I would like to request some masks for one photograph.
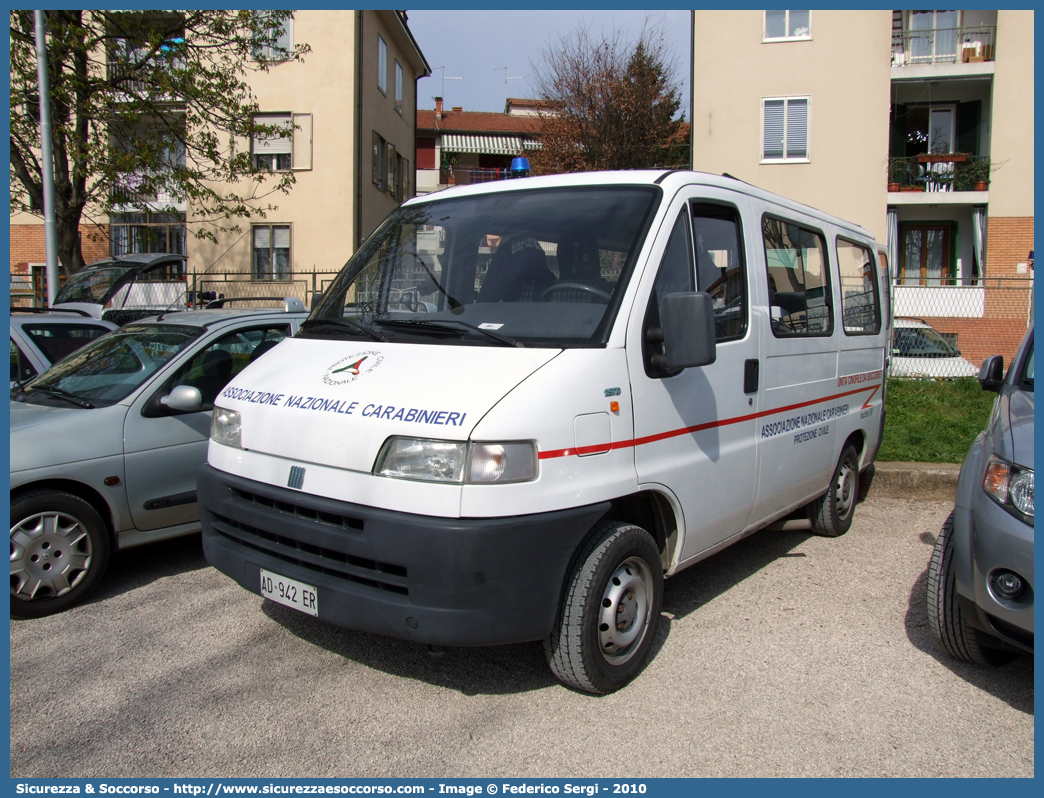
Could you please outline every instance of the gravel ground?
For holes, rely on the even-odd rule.
[[[1033,776],[1033,658],[1026,655],[992,671],[948,658],[930,637],[924,605],[928,562],[936,534],[951,506],[945,503],[873,498],[859,507],[852,530],[840,539],[820,539],[801,532],[761,532],[668,581],[654,658],[639,679],[617,694],[596,698],[570,691],[553,681],[539,644],[448,650],[435,657],[422,646],[333,627],[248,593],[204,563],[197,536],[119,553],[91,602],[52,618],[11,622],[11,776],[16,777],[436,777]]]

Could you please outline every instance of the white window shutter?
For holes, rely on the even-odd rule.
[[[253,150],[254,154],[288,154],[292,152],[292,122],[290,114],[259,114],[254,117],[256,123],[268,126],[277,126],[285,128],[286,132],[282,135],[276,136],[266,136],[258,135],[254,137]]]
[[[786,142],[786,158],[806,158],[808,153],[808,99],[803,99],[788,100],[787,109]]]
[[[763,159],[778,159],[784,157],[784,100],[765,100],[764,105],[763,151]]]
[[[312,166],[312,113],[294,113],[293,118],[294,129],[293,142],[293,169],[298,170],[310,170]]]

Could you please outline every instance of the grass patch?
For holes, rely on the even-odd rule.
[[[982,390],[976,378],[945,381],[906,379],[889,379],[887,387],[885,424],[882,444],[877,459],[881,461],[901,461],[943,463],[961,463],[974,439],[985,425],[997,394]]]

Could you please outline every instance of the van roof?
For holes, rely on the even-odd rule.
[[[463,197],[539,188],[554,188],[608,185],[661,185],[668,194],[688,185],[703,185],[731,190],[812,216],[834,225],[872,239],[874,235],[861,226],[810,206],[752,185],[730,175],[720,175],[689,170],[654,169],[650,170],[599,171],[523,178],[447,188],[438,192],[413,198],[404,204],[410,205],[436,199]]]

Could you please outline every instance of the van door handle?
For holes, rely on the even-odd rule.
[[[759,360],[755,359],[746,359],[744,365],[744,393],[747,394],[757,393],[759,380]]]

